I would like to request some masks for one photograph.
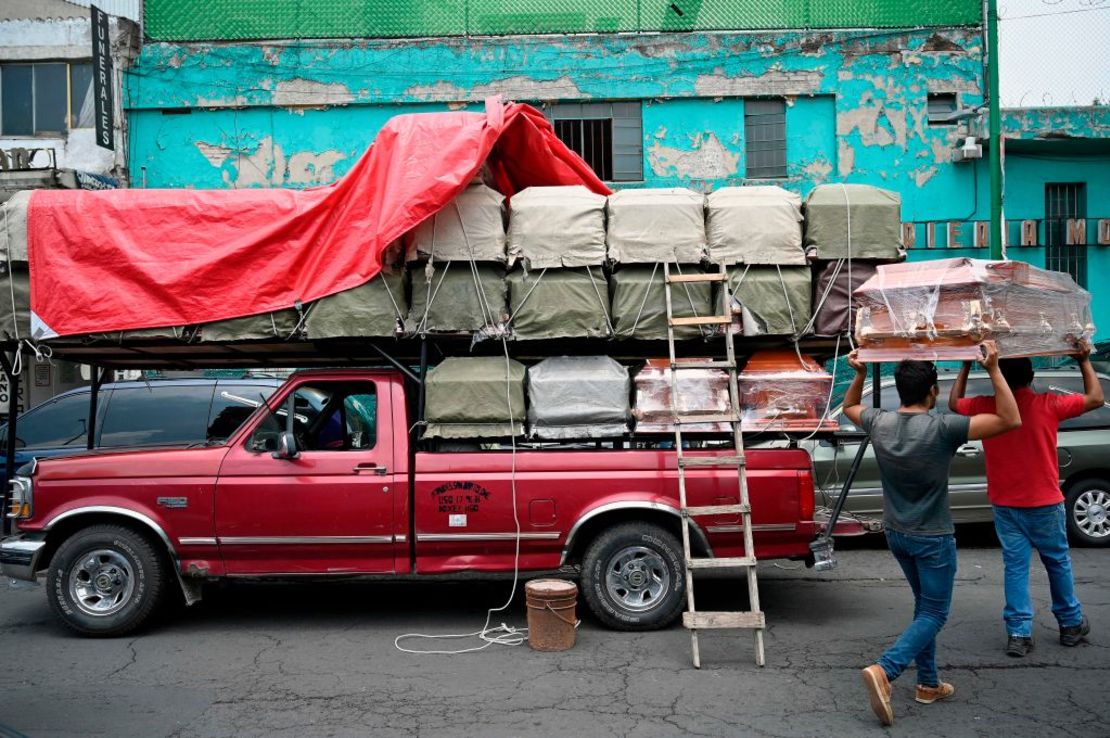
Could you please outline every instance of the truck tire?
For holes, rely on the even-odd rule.
[[[661,629],[673,623],[680,615],[684,606],[685,574],[681,547],[674,535],[655,525],[644,523],[624,523],[604,531],[587,548],[583,560],[581,581],[584,597],[593,614],[604,624],[613,629],[631,631]]]
[[[1065,508],[1068,531],[1074,543],[1086,546],[1097,547],[1110,547],[1110,480],[1099,478],[1093,478],[1080,481],[1069,487],[1065,497]]]
[[[83,635],[105,637],[124,635],[141,627],[156,609],[165,591],[165,563],[149,541],[131,529],[116,525],[94,525],[77,532],[63,542],[51,560],[47,578],[47,596],[51,606],[66,626]]]

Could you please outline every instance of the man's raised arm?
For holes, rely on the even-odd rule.
[[[992,340],[982,343],[983,355],[979,360],[991,379],[994,391],[995,405],[995,413],[977,414],[971,417],[968,433],[968,440],[976,440],[990,438],[1020,427],[1021,421],[1016,401],[998,366],[998,348]]]

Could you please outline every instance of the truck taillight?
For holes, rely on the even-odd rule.
[[[9,482],[10,490],[9,508],[7,514],[8,519],[23,520],[31,518],[33,513],[33,482],[29,477],[17,476]]]
[[[815,509],[815,490],[813,473],[810,470],[798,471],[800,520],[805,521],[813,520]]]

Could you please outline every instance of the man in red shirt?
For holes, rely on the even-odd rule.
[[[1049,577],[1053,612],[1060,627],[1060,643],[1071,647],[1083,642],[1091,629],[1075,593],[1066,532],[1066,522],[1057,457],[1057,424],[1102,406],[1104,399],[1101,385],[1089,360],[1090,346],[1086,342],[1075,356],[1084,378],[1084,395],[1039,394],[1031,388],[1034,372],[1029,358],[1002,359],[999,366],[1016,400],[1022,423],[1019,428],[984,441],[988,494],[993,507],[995,528],[1002,546],[1005,572],[1005,606],[1003,614],[1008,636],[1006,654],[1021,658],[1033,649],[1032,627],[1033,607],[1029,589],[1029,574],[1032,549],[1036,549]],[[949,409],[965,416],[994,411],[993,396],[964,398],[970,363],[965,362],[949,396]]]

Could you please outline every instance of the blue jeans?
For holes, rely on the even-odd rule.
[[[888,529],[886,533],[889,548],[901,566],[914,594],[915,603],[913,621],[878,661],[891,681],[897,678],[912,662],[916,662],[918,684],[932,687],[939,684],[935,660],[935,639],[948,617],[953,592],[957,563],[955,538],[951,535],[911,535]]]
[[[1002,614],[1009,635],[1032,637],[1033,605],[1029,589],[1029,575],[1032,549],[1036,549],[1048,575],[1052,602],[1052,610],[1060,627],[1078,626],[1083,620],[1081,606],[1075,594],[1071,564],[1066,534],[1066,516],[1064,503],[1042,507],[1024,508],[993,506],[995,528],[1002,547],[1005,573],[1005,607]]]

